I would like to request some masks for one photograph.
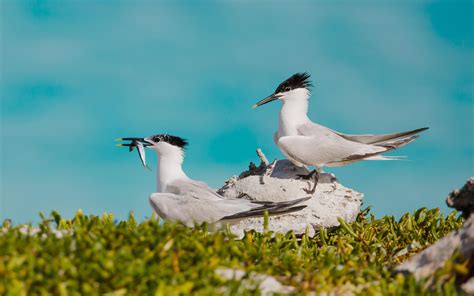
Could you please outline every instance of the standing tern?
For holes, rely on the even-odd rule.
[[[314,193],[317,185],[320,168],[324,166],[342,166],[362,160],[390,160],[400,158],[393,156],[386,156],[380,155],[403,146],[413,141],[419,137],[417,134],[429,128],[426,127],[398,133],[377,135],[370,134],[356,135],[344,134],[313,122],[309,119],[307,115],[311,84],[309,73],[296,73],[281,83],[272,94],[253,105],[254,108],[276,100],[282,101],[282,106],[280,111],[278,131],[273,134],[274,141],[283,153],[295,166],[302,167],[314,166],[316,169],[306,176],[299,176],[307,179],[314,178],[314,187],[307,193]]]
[[[138,141],[145,147],[153,149],[158,155],[157,182],[157,192],[151,194],[149,200],[152,207],[161,218],[174,222],[180,222],[189,227],[206,222],[218,229],[228,224],[238,223],[243,218],[263,216],[266,210],[271,215],[283,214],[298,211],[306,207],[305,205],[296,205],[311,198],[311,196],[284,202],[260,202],[243,199],[225,199],[203,182],[190,179],[184,172],[182,168],[184,157],[184,150],[188,142],[180,137],[165,134],[159,134],[145,138],[124,138],[124,140]]]

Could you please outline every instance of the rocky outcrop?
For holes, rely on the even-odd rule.
[[[446,262],[457,250],[462,254],[464,258],[471,258],[474,254],[474,216],[467,220],[461,229],[450,233],[420,253],[416,254],[409,260],[397,267],[396,271],[412,273],[417,279],[426,278],[434,274],[439,268],[443,267]]]
[[[446,202],[448,206],[462,212],[464,218],[469,217],[474,211],[474,177],[470,177],[465,184],[461,189],[452,191],[447,198]]]
[[[420,253],[417,254],[407,261],[403,263],[396,268],[397,272],[409,273],[413,274],[417,279],[429,278],[447,262],[457,250],[464,258],[469,260],[468,267],[468,273],[464,279],[456,279],[460,284],[460,288],[465,292],[469,294],[474,294],[474,217],[473,213],[474,197],[474,179],[472,176],[460,190],[455,190],[449,194],[447,201],[447,205],[463,212],[463,216],[467,219],[462,228],[457,231],[453,231]]]
[[[227,180],[224,186],[217,191],[225,197],[237,197],[260,201],[273,201],[277,202],[312,196],[312,198],[303,203],[307,207],[300,211],[278,216],[269,217],[269,231],[285,233],[292,230],[297,234],[303,234],[307,230],[309,235],[313,236],[320,227],[330,227],[339,225],[338,218],[341,218],[349,222],[355,220],[359,212],[363,194],[346,187],[339,183],[333,174],[321,173],[316,190],[313,194],[307,193],[313,187],[313,181],[300,179],[297,175],[304,175],[309,173],[307,169],[295,167],[289,160],[280,160],[269,163],[261,151],[257,150],[261,162],[259,166],[251,163],[248,170]],[[262,218],[248,218],[235,225],[231,226],[231,231],[241,237],[244,230],[254,229],[260,232],[264,230]]]

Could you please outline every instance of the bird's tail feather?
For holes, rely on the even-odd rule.
[[[412,142],[418,138],[419,138],[419,135],[412,135],[414,136],[410,136],[396,139],[392,140],[389,140],[375,144],[377,146],[388,148],[387,152],[388,151],[402,147]]]
[[[422,132],[428,129],[428,127],[423,127],[425,128],[420,128],[413,130],[395,133],[390,134],[372,135],[352,135],[337,133],[344,138],[348,140],[366,144],[380,145],[381,144],[398,139],[406,138],[411,136]]]
[[[298,211],[306,207],[306,205],[294,206],[307,200],[313,196],[303,198],[282,202],[254,202],[257,204],[263,205],[247,211],[223,217],[221,220],[234,219],[238,219],[254,217],[259,217],[263,216],[267,211],[269,215],[279,215],[293,212]]]
[[[307,207],[306,205],[300,205],[302,206],[298,206],[274,209],[266,209],[252,210],[245,212],[238,213],[233,215],[226,216],[221,219],[222,220],[240,219],[247,218],[254,218],[261,217],[265,215],[265,212],[268,212],[269,216],[280,215],[295,212],[303,209]]]
[[[366,160],[406,160],[406,156],[388,156],[380,155],[377,155],[363,159]]]
[[[351,162],[359,160],[396,160],[401,158],[398,156],[386,156],[382,155],[382,154],[404,146],[411,142],[415,140],[420,136],[416,135],[383,142],[379,144],[375,145],[376,146],[385,148],[385,150],[372,153],[360,154],[353,154],[341,160],[344,162]]]

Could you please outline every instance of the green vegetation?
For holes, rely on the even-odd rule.
[[[11,227],[4,221],[4,231],[0,235],[0,295],[33,295],[44,294],[67,295],[91,294],[126,295],[169,295],[194,293],[199,295],[220,294],[224,291],[228,294],[251,294],[256,291],[245,291],[238,281],[221,279],[214,271],[219,267],[236,267],[244,270],[273,275],[284,284],[296,287],[298,294],[309,291],[344,291],[351,290],[364,295],[392,295],[455,294],[455,274],[466,273],[466,263],[461,260],[451,262],[431,280],[431,289],[427,289],[428,281],[417,283],[413,277],[393,273],[394,266],[428,246],[451,231],[459,228],[463,222],[454,212],[445,217],[437,210],[420,209],[413,214],[406,214],[397,222],[391,215],[377,220],[367,211],[361,213],[356,222],[348,224],[342,221],[341,227],[331,230],[322,230],[313,238],[304,237],[297,239],[292,233],[280,234],[248,232],[242,240],[233,240],[226,232],[208,234],[204,225],[195,229],[188,229],[180,225],[161,223],[155,218],[137,224],[132,214],[127,221],[114,222],[112,214],[105,214],[101,217],[84,215],[80,212],[71,220],[64,220],[55,212],[39,224],[40,231],[35,235],[26,235],[21,232],[21,226]],[[60,239],[53,233],[56,228],[70,231]]]

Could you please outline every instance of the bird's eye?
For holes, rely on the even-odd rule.
[[[289,87],[285,87],[284,91],[285,90],[286,91],[290,91],[292,89]]]

